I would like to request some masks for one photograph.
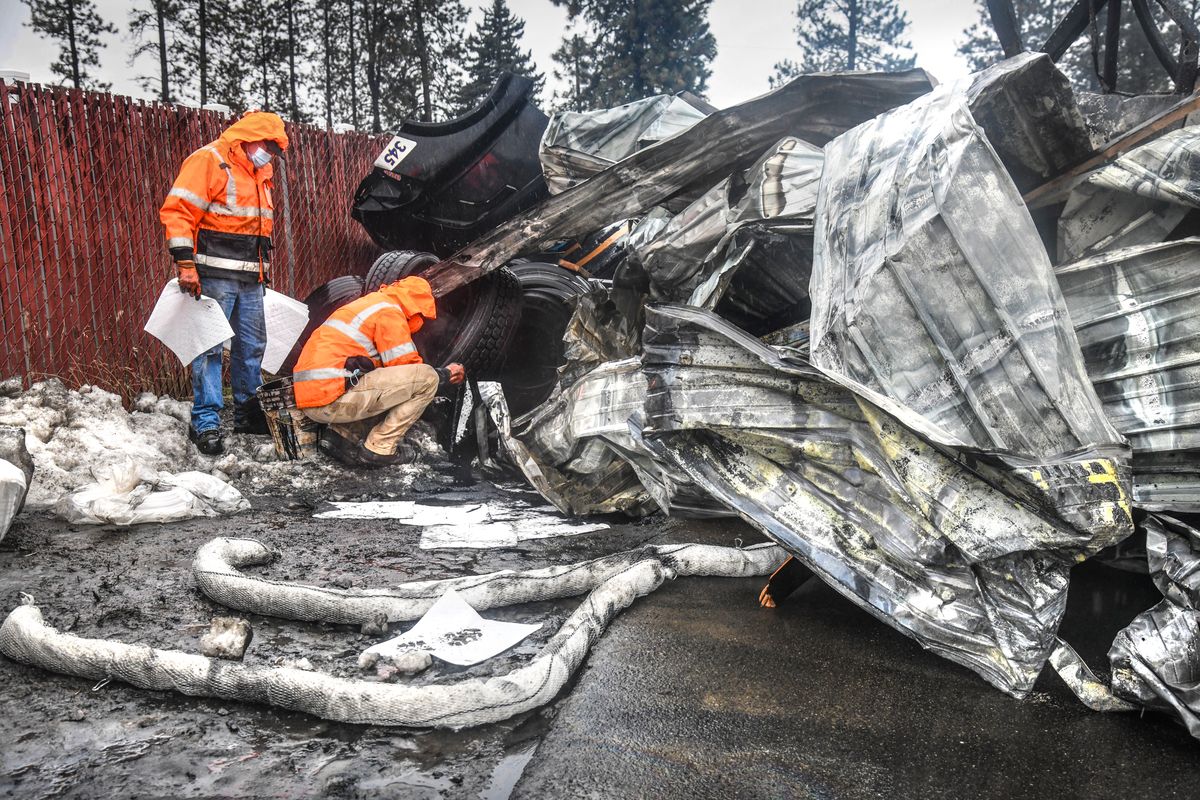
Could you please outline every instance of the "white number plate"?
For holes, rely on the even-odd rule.
[[[391,141],[376,160],[374,166],[388,170],[394,170],[412,151],[418,143],[396,135]]]

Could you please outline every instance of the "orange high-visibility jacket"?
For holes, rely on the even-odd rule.
[[[428,282],[424,278],[410,277],[385,286],[336,310],[311,336],[303,348],[293,373],[294,391],[298,408],[309,408],[327,405],[345,393],[345,379],[352,375],[344,366],[347,359],[356,356],[369,356],[378,367],[423,363],[410,336],[421,328],[425,319],[436,319],[435,301]]]
[[[193,259],[202,275],[217,270],[257,274],[262,281],[268,263],[273,220],[272,182],[273,170],[271,163],[257,170],[243,151],[242,143],[269,140],[286,150],[288,141],[281,118],[270,112],[249,112],[223,132],[217,140],[198,149],[186,159],[160,211],[160,218],[165,228],[168,249],[176,260]]]

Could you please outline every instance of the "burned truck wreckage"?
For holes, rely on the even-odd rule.
[[[478,386],[475,440],[499,444],[483,458],[506,460],[562,512],[740,516],[789,552],[797,569],[816,576],[879,619],[1015,697],[1025,697],[1048,663],[1092,709],[1167,709],[1197,734],[1200,628],[1187,585],[1200,551],[1194,405],[1195,315],[1188,312],[1200,240],[1187,238],[1197,202],[1194,129],[1179,123],[1080,176],[1053,206],[1031,210],[1023,198],[1103,148],[1067,82],[1046,55],[1026,53],[956,83],[933,87],[923,74],[806,76],[765,97],[708,116],[594,174],[571,175],[585,157],[542,145],[543,167],[563,189],[425,272],[441,292],[520,259],[561,264],[583,277],[564,328],[557,381],[539,406],[511,411],[504,382]],[[1058,634],[1073,565],[1145,536],[1147,555],[1142,565],[1165,595],[1163,602],[1131,622],[1110,649],[1111,682],[1101,682]],[[599,229],[619,252],[598,281],[585,272]],[[595,141],[600,123],[621,124],[611,111],[575,120]],[[509,350],[508,371],[537,355]],[[561,139],[566,120],[549,127]]]
[[[787,551],[791,585],[814,575],[887,624],[1016,698],[1024,698],[1049,663],[1088,706],[1098,710],[1163,709],[1200,735],[1200,636],[1192,574],[1200,563],[1200,487],[1194,371],[1200,338],[1191,308],[1200,240],[1189,238],[1200,203],[1197,133],[1181,119],[1137,140],[1034,204],[1024,199],[1106,148],[1097,130],[1129,137],[1129,108],[1078,100],[1046,54],[1022,53],[960,82],[936,86],[924,73],[809,75],[743,105],[718,111],[685,96],[652,98],[617,109],[557,116],[545,127],[538,152],[547,194],[455,252],[428,243],[435,256],[384,255],[366,283],[419,272],[445,297],[501,275],[522,286],[526,307],[518,319],[489,316],[495,359],[460,413],[482,464],[515,468],[562,513],[740,517]],[[1146,539],[1141,564],[1165,597],[1121,631],[1110,651],[1110,681],[1101,681],[1058,635],[1073,565]],[[764,591],[766,605],[783,599],[788,580],[773,581]]]
[[[958,82],[938,85],[922,71],[804,75],[761,97],[720,111],[689,95],[657,97],[602,111],[544,116],[532,103],[530,82],[508,75],[478,110],[448,124],[403,127],[354,196],[354,216],[387,251],[365,276],[340,277],[309,296],[310,331],[339,305],[408,274],[425,276],[448,311],[416,341],[427,361],[462,360],[473,380],[469,390],[441,404],[447,441],[472,452],[484,469],[516,471],[562,513],[739,517],[773,542],[735,554],[658,552],[591,565],[589,579],[556,567],[523,576],[559,586],[518,591],[522,574],[500,573],[448,582],[490,605],[593,592],[544,657],[555,682],[512,703],[522,709],[551,699],[612,615],[674,574],[766,575],[787,557],[762,594],[764,606],[780,602],[799,582],[816,577],[876,618],[1015,698],[1025,698],[1049,664],[1087,706],[1099,711],[1162,710],[1200,736],[1200,324],[1194,311],[1200,258],[1200,131],[1186,117],[1200,102],[1119,104],[1078,98],[1048,54],[1023,52]],[[203,592],[227,606],[302,619],[360,623],[366,611],[404,620],[427,606],[430,584],[390,593],[324,592],[247,577],[237,569],[266,559],[246,540],[217,540],[196,557],[195,574]],[[1164,599],[1129,622],[1113,642],[1102,680],[1059,635],[1074,565],[1089,559],[1110,560],[1119,545],[1123,562],[1150,576]],[[342,720],[463,726],[503,717],[474,715],[495,689],[480,684],[478,696],[443,717],[424,713],[423,696],[362,690],[353,714],[325,699],[277,703]],[[46,637],[37,609],[24,609],[6,621],[0,646],[9,656],[69,671],[66,651]],[[247,698],[270,692],[271,675],[229,675]],[[184,656],[157,651],[130,683],[166,687],[150,662]],[[636,567],[645,586],[621,594],[610,580]],[[192,694],[216,693],[197,676]]]

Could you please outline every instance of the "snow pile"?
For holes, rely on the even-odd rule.
[[[72,523],[126,525],[173,522],[200,516],[217,516],[236,513],[249,509],[250,505],[236,489],[213,475],[189,470],[178,474],[150,470],[132,460],[96,470],[97,482],[83,486],[62,498],[54,509],[58,515]]]
[[[145,393],[134,399],[132,411],[126,411],[117,395],[89,385],[73,391],[57,379],[48,379],[22,392],[0,391],[0,411],[0,424],[25,428],[27,446],[36,467],[26,504],[30,509],[53,508],[68,493],[95,482],[114,466],[134,462],[141,471],[174,473],[201,472],[231,483],[246,494],[284,494],[317,491],[346,475],[346,468],[319,456],[307,461],[279,461],[269,437],[227,434],[225,454],[214,457],[202,456],[187,438],[191,403]],[[389,468],[381,478],[393,489],[404,490],[421,471],[420,465]],[[420,442],[427,451],[432,442]]]

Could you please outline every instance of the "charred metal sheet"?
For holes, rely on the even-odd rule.
[[[1166,112],[1179,101],[1178,95],[1158,94],[1129,96],[1076,91],[1076,103],[1085,121],[1094,149],[1099,151],[1106,144],[1131,131],[1143,123]]]
[[[636,251],[650,281],[650,297],[658,301],[685,302],[699,307],[714,308],[754,334],[764,334],[808,317],[808,293],[817,191],[824,159],[820,149],[794,137],[786,137],[768,150],[747,172],[727,178],[675,216],[659,235]]]
[[[658,306],[649,308],[643,360],[649,387],[646,403],[647,446],[796,556],[834,588],[883,621],[914,637],[924,646],[975,671],[997,687],[1018,697],[1026,695],[1055,645],[1055,633],[1065,605],[1069,564],[1111,542],[1104,533],[1081,532],[1006,495],[963,463],[924,442],[896,418],[804,362],[790,360],[711,313],[688,307]]]
[[[982,128],[1019,189],[1026,192],[1086,159],[1094,149],[1085,121],[1078,107],[1069,81],[1044,53],[1023,53],[977,73],[966,91],[972,116]]]
[[[1057,273],[1082,350],[1085,364],[1108,418],[1133,446],[1134,500],[1156,510],[1194,511],[1200,503],[1200,390],[1200,320],[1196,313],[1196,299],[1200,292],[1196,277],[1200,272],[1200,238],[1115,250],[1058,267]]]
[[[1200,447],[1200,318],[1196,313],[1200,284],[1200,238],[1121,249],[1061,266],[1056,270],[1083,353],[1085,364],[1109,419],[1127,437],[1136,452],[1163,452]]]
[[[680,134],[639,151],[588,180],[549,199],[491,231],[446,261],[424,272],[439,297],[520,255],[552,241],[583,236],[615,220],[637,216],[686,189],[713,185],[724,176],[749,168],[768,146],[789,134],[819,145],[882,112],[908,102],[928,92],[932,84],[923,69],[897,73],[858,73],[805,75],[753,100],[716,112]]]
[[[654,509],[654,505],[634,470],[623,460],[601,443],[591,452],[587,473],[565,473],[534,455],[514,433],[502,389],[498,383],[480,382],[481,399],[497,431],[502,449],[535,489],[548,501],[565,514],[584,514],[624,512],[637,517]]]
[[[1194,737],[1200,738],[1200,615],[1200,532],[1180,521],[1169,517],[1152,515],[1145,521],[1148,559],[1152,577],[1166,599],[1137,617],[1118,634],[1110,650],[1113,689],[1120,696],[1150,708],[1160,709],[1176,716]]]
[[[629,317],[621,307],[619,292],[605,286],[597,286],[587,295],[580,298],[565,331],[563,340],[566,363],[560,372],[560,385],[571,385],[583,375],[606,363],[635,357],[640,352],[641,316]]]
[[[584,112],[561,112],[552,117],[541,139],[539,155],[546,182],[551,194],[561,193],[642,149],[686,130],[707,116],[712,110],[707,104],[690,102],[688,95],[658,95],[609,109]]]
[[[1114,162],[1091,173],[1071,193],[1059,221],[1059,256],[1062,261],[1107,250],[1162,241],[1176,228],[1190,209],[1200,208],[1200,127],[1192,126],[1170,132],[1122,156]]]
[[[1000,160],[971,115],[965,91],[944,85],[925,97],[852,130],[825,146],[826,167],[818,198],[816,248],[812,279],[811,358],[824,372],[844,378],[856,392],[883,406],[934,443],[977,451],[1008,467],[998,470],[1011,483],[1025,482],[1030,493],[1079,531],[1100,531],[1111,544],[1132,532],[1127,445],[1105,416],[1087,375],[1062,294],[1029,213]],[[1098,499],[1094,488],[1107,483],[1108,494]]]

